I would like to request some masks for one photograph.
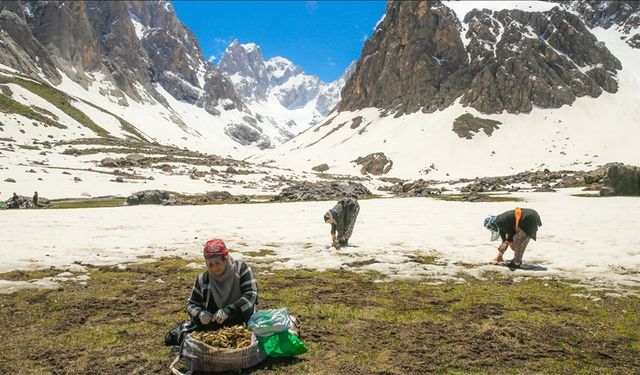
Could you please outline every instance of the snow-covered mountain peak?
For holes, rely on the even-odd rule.
[[[277,56],[270,59],[265,63],[267,71],[269,75],[271,80],[277,82],[281,84],[282,83],[294,75],[301,74],[305,74],[301,67],[298,66],[286,58]]]
[[[232,82],[236,90],[249,105],[250,109],[263,117],[280,128],[287,139],[300,132],[305,130],[327,115],[340,99],[340,92],[352,70],[348,69],[338,80],[328,83],[321,81],[317,76],[306,74],[302,68],[286,58],[277,56],[264,61],[260,47],[254,43],[240,43],[235,39],[226,49],[218,67]]]

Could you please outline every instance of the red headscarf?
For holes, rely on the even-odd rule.
[[[212,239],[207,242],[204,247],[203,251],[205,259],[208,259],[219,256],[224,260],[226,260],[228,256],[228,250],[224,242],[220,239]]]

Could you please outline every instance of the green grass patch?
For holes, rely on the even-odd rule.
[[[427,255],[411,254],[413,255],[409,255],[406,257],[410,260],[409,261],[421,264],[441,264],[441,263],[438,257],[434,255]]]
[[[97,124],[89,117],[71,104],[72,98],[63,92],[45,84],[44,84],[15,77],[11,79],[12,82],[21,86],[46,100],[51,103],[78,122],[91,130],[100,136],[109,136],[108,132]]]
[[[148,140],[139,131],[136,127],[119,116],[115,115],[115,114],[90,102],[82,100],[84,103],[93,107],[114,117],[120,122],[122,130],[129,133],[134,139],[132,140],[148,143]]]
[[[276,255],[275,251],[274,251],[270,249],[260,249],[259,251],[255,251],[243,252],[243,256],[244,255],[252,257],[262,257]]]
[[[39,150],[41,149],[37,146],[33,145],[20,145],[19,143],[18,147],[22,149],[33,150]]]
[[[118,197],[114,197],[112,198],[98,198],[76,199],[71,199],[51,200],[51,208],[58,209],[81,208],[89,208],[112,207],[119,207],[123,206],[126,202],[126,198]]]
[[[285,307],[300,319],[302,338],[310,351],[294,360],[270,359],[249,372],[253,374],[362,374],[385,373],[419,374],[518,373],[634,373],[640,365],[640,299],[636,296],[609,298],[604,291],[588,290],[601,301],[571,296],[586,290],[574,288],[570,283],[552,280],[525,279],[515,283],[509,275],[490,273],[485,281],[467,277],[462,284],[430,285],[420,281],[403,280],[380,283],[381,274],[340,271],[276,270],[254,262],[253,267],[260,289],[259,309]],[[188,268],[192,260],[165,258],[150,263],[130,264],[125,268],[87,266],[91,278],[86,285],[65,281],[58,290],[23,290],[3,297],[0,315],[5,339],[0,358],[0,367],[8,373],[51,373],[82,374],[95,372],[97,368],[104,373],[134,373],[143,367],[145,373],[166,373],[173,358],[162,344],[165,332],[186,317],[185,304],[196,276],[206,268]],[[45,274],[39,272],[20,272],[19,279],[33,279]],[[29,324],[10,324],[16,316],[29,317]]]
[[[55,121],[36,112],[30,108],[18,102],[7,96],[0,94],[0,112],[10,113],[14,113],[19,114],[33,120],[41,122],[47,125],[63,129],[67,128],[66,126]]]

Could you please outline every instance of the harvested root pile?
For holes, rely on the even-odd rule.
[[[244,325],[237,325],[232,327],[227,327],[214,331],[209,331],[195,332],[191,334],[193,338],[215,348],[236,349],[248,347],[251,345],[251,332]]]

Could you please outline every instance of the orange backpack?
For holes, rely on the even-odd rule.
[[[520,208],[517,208],[513,211],[515,211],[515,226],[516,232],[517,232],[519,228],[519,224],[522,214],[522,212]]]

